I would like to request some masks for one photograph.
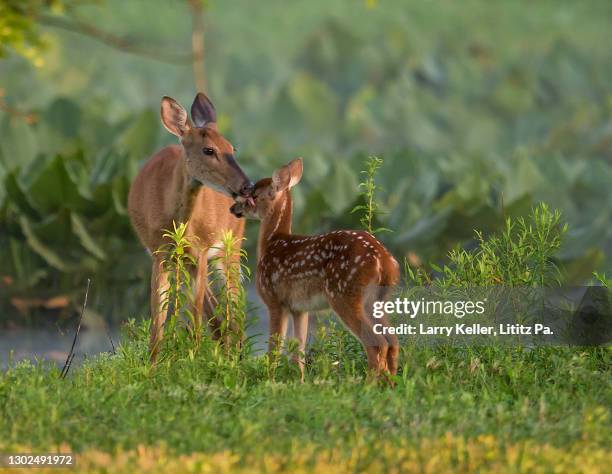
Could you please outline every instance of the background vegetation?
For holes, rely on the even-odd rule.
[[[373,153],[386,161],[379,173],[381,218],[372,225],[394,230],[379,235],[398,257],[407,255],[411,264],[444,263],[451,247],[474,247],[474,227],[486,234],[502,228],[505,217],[523,215],[540,199],[561,210],[570,228],[556,257],[565,283],[587,282],[594,270],[612,269],[612,165],[612,60],[610,53],[612,6],[608,1],[421,2],[415,1],[257,2],[141,1],[0,1],[0,229],[0,318],[25,320],[54,308],[67,317],[88,276],[94,281],[89,306],[114,321],[146,313],[149,263],[129,227],[124,205],[129,184],[148,155],[174,139],[162,129],[158,116],[159,98],[166,93],[189,105],[197,87],[204,88],[217,105],[220,127],[238,146],[240,162],[254,179],[269,174],[274,167],[298,155],[305,158],[305,180],[296,189],[296,231],[315,232],[343,226],[359,226],[359,215],[349,212],[360,203],[357,186],[365,158]],[[255,225],[249,225],[248,251],[254,249]],[[205,52],[191,41],[205,31]]]

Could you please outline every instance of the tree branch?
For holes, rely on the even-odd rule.
[[[206,81],[204,65],[205,54],[204,33],[203,13],[202,0],[190,0],[189,4],[192,16],[192,67],[195,86],[197,91],[205,92],[206,88]]]
[[[148,49],[130,38],[118,36],[100,29],[93,25],[75,19],[69,20],[60,17],[42,14],[36,17],[36,21],[40,24],[46,26],[60,29],[88,37],[123,52],[136,55],[161,62],[178,65],[185,65],[191,63],[193,58],[192,54],[175,53],[167,51]]]
[[[29,124],[33,124],[37,122],[38,118],[37,114],[30,112],[24,111],[10,105],[5,101],[4,96],[4,89],[0,89],[0,111],[3,111],[12,117],[15,117],[25,121],[25,122]]]

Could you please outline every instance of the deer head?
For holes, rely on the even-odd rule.
[[[243,217],[259,219],[265,219],[275,213],[278,207],[283,206],[287,206],[287,200],[290,199],[290,189],[301,181],[303,171],[302,158],[297,158],[285,165],[274,171],[272,177],[259,180],[255,185],[251,195],[252,199],[240,200],[233,205],[229,210],[237,217]],[[288,209],[289,214],[292,211]]]
[[[191,108],[192,121],[186,111],[180,104],[170,97],[163,97],[161,104],[161,119],[164,126],[169,132],[179,137],[181,145],[184,149],[184,156],[187,174],[193,179],[222,193],[235,198],[240,196],[245,197],[249,196],[253,188],[252,183],[237,163],[234,155],[235,149],[231,143],[217,131],[215,109],[212,103],[204,93],[197,93]]]

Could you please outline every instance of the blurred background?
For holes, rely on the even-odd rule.
[[[73,327],[88,278],[92,280],[88,308],[101,326],[148,315],[150,261],[132,232],[126,213],[126,198],[131,180],[152,152],[177,140],[162,128],[159,118],[160,98],[169,94],[188,108],[197,90],[204,90],[217,106],[220,130],[236,144],[240,164],[253,179],[269,175],[276,166],[303,155],[306,176],[294,193],[296,204],[294,231],[308,233],[359,226],[358,216],[349,212],[358,203],[357,188],[365,158],[373,154],[385,160],[378,177],[383,215],[378,224],[393,230],[379,235],[399,259],[405,256],[413,266],[443,263],[450,247],[473,245],[474,229],[489,233],[499,229],[505,216],[525,215],[538,200],[561,210],[570,228],[558,260],[567,284],[589,283],[593,271],[612,270],[612,1],[524,0],[501,1],[313,0],[300,2],[233,0],[130,0],[0,0],[0,327],[6,336],[11,328]],[[253,265],[257,224],[249,222],[247,248]]]

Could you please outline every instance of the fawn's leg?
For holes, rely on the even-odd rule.
[[[269,316],[269,355],[271,356],[282,348],[282,344],[286,336],[288,319],[288,312],[279,306],[268,306]]]
[[[352,296],[338,296],[329,299],[332,308],[338,315],[349,329],[362,343],[367,354],[369,370],[378,376],[383,372],[387,370],[387,361],[388,343],[385,337],[381,335],[375,334],[373,327],[374,323],[365,313],[363,305],[362,297]]]
[[[373,305],[374,301],[386,301],[391,293],[391,289],[374,287],[366,290],[364,307],[366,314],[374,324],[379,323],[388,328],[390,325],[387,315],[384,315],[380,318],[373,318]],[[387,353],[387,366],[391,375],[396,375],[398,366],[399,346],[399,342],[397,336],[393,334],[384,334],[383,336],[387,341],[389,347]]]
[[[164,294],[167,290],[169,285],[168,280],[168,275],[163,268],[163,256],[157,254],[153,257],[151,281],[151,309],[150,307],[152,321],[151,326],[151,332],[149,350],[151,363],[155,362],[158,354],[163,336],[164,323],[167,317],[167,309],[164,309]]]
[[[384,336],[386,339],[389,346],[387,354],[387,366],[389,371],[391,375],[396,375],[398,367],[399,347],[399,342],[397,336],[394,334],[385,334]],[[384,327],[389,327],[389,321],[387,317],[388,316],[384,316],[378,320]]]
[[[293,318],[294,336],[298,341],[298,351],[293,360],[298,364],[301,374],[301,381],[304,382],[305,351],[308,328],[308,312],[293,312],[292,314]]]

